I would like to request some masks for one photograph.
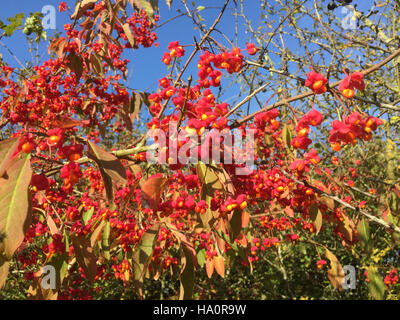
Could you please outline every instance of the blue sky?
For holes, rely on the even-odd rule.
[[[124,84],[129,87],[140,90],[156,90],[158,83],[158,79],[168,73],[166,66],[161,61],[162,54],[166,51],[169,42],[178,40],[182,45],[192,45],[194,35],[198,42],[201,37],[198,30],[194,30],[192,20],[183,16],[157,29],[159,47],[146,48],[128,52],[125,57],[131,60],[129,82]],[[56,23],[57,31],[63,32],[63,25],[71,22],[67,13],[58,13],[58,6],[60,0],[21,0],[17,2],[3,1],[0,13],[0,19],[6,22],[6,18],[23,11],[27,17],[30,12],[42,11],[43,6],[52,5],[56,8]],[[31,59],[27,42],[21,31],[17,31],[11,38],[6,38],[2,40],[13,52],[18,59],[24,63]],[[211,24],[219,12],[225,0],[196,0],[196,6],[203,6],[207,8],[201,12],[207,26]],[[235,19],[233,15],[233,0],[232,0],[216,29],[226,34],[233,40]],[[159,25],[177,15],[177,9],[184,10],[180,0],[173,0],[171,11],[166,5],[165,0],[159,0],[160,18]],[[251,22],[256,30],[261,21],[259,4],[258,0],[245,0],[245,14]],[[249,35],[245,31],[243,24],[239,18],[238,43],[233,43],[241,48],[245,48],[246,43],[249,39]],[[17,67],[17,63],[4,47],[0,45],[0,52],[5,60],[12,66]],[[373,1],[366,1],[358,0],[353,2],[363,11],[367,12],[373,5]],[[237,86],[235,90],[230,88],[224,96],[225,102],[233,103],[234,97],[238,95]],[[182,78],[186,80],[191,73],[197,79],[197,64],[195,60]],[[43,42],[40,47],[39,51],[42,56],[41,63],[48,58],[47,51],[47,43]],[[230,44],[217,32],[211,35],[230,49]],[[271,93],[259,94],[260,101],[265,101],[270,97]],[[339,7],[333,14],[341,17],[345,16]],[[284,44],[289,47],[298,46],[297,42],[289,42]],[[66,0],[67,4],[73,8],[76,0]],[[186,58],[191,52],[194,47],[186,47]],[[304,28],[313,28],[305,21]],[[187,0],[188,7],[193,8],[191,1]],[[49,36],[53,35],[55,31],[47,30]],[[307,6],[313,5],[313,1],[307,1]],[[276,21],[271,23],[275,25],[280,21]],[[331,0],[324,0],[326,4]],[[252,109],[255,107],[253,103]]]
[[[127,56],[132,62],[134,75],[130,84],[132,86],[139,89],[143,89],[156,82],[160,74],[160,70],[165,70],[165,66],[161,61],[161,56],[166,49],[170,41],[178,40],[183,44],[193,44],[193,37],[200,39],[198,30],[194,30],[192,21],[186,17],[179,17],[173,21],[157,29],[156,32],[159,38],[160,46],[135,51],[128,54]],[[6,18],[12,16],[20,12],[24,12],[26,17],[31,12],[41,11],[44,6],[48,5],[52,5],[57,9],[61,0],[19,0],[18,2],[8,1],[2,1],[2,5],[0,13],[0,19],[6,22]],[[9,46],[17,57],[23,62],[30,59],[29,49],[25,40],[25,36],[19,30],[10,38],[2,41]],[[204,6],[206,9],[201,12],[206,24],[210,25],[219,12],[220,7],[224,4],[224,0],[196,0],[196,6]],[[176,9],[184,10],[180,0],[173,0],[171,10],[169,10],[164,0],[159,0],[160,16],[160,24],[178,15]],[[219,24],[217,28],[226,34],[232,36],[234,33],[233,0],[230,4]],[[252,21],[254,30],[260,23],[260,3],[256,0],[245,0],[245,11],[248,19]],[[56,11],[56,26],[59,31],[63,31],[63,25],[71,22],[67,13],[60,13]],[[244,31],[239,29],[237,46],[244,48],[248,37]],[[371,0],[367,1],[358,0],[352,2],[363,10],[369,10],[373,3]],[[4,59],[14,66],[17,66],[14,58],[1,46],[0,51],[3,55]],[[46,51],[46,44],[42,44],[40,52],[47,58]],[[334,14],[345,17],[340,8],[335,10]],[[66,0],[69,6],[74,7],[75,0]],[[214,32],[213,35],[218,39],[223,39],[218,33]],[[55,31],[47,30],[49,36],[53,35]],[[192,8],[191,1],[187,1],[189,8]],[[229,47],[228,41],[220,41]],[[192,48],[188,46],[187,53],[191,52]],[[308,1],[307,6],[312,5],[313,1]],[[325,0],[326,4],[331,0]],[[288,42],[288,46],[292,45]]]
[[[130,52],[125,56],[132,61],[130,67],[133,67],[133,75],[131,79],[130,86],[142,90],[157,82],[158,78],[162,76],[162,70],[166,72],[166,67],[161,61],[162,54],[167,50],[168,42],[178,40],[183,44],[192,44],[194,35],[199,42],[200,38],[198,30],[194,30],[193,25],[190,19],[186,17],[179,17],[173,21],[157,29],[156,32],[159,38],[158,42],[161,46],[137,50],[134,52]],[[7,17],[13,16],[17,13],[24,12],[26,17],[31,12],[41,12],[43,7],[47,5],[52,5],[57,9],[56,16],[56,23],[57,31],[63,32],[63,25],[71,22],[67,13],[59,13],[58,8],[59,0],[20,0],[16,6],[16,2],[8,1],[3,1],[0,13],[0,19],[5,22]],[[21,31],[17,31],[12,37],[3,39],[3,41],[13,52],[18,59],[23,62],[31,59],[28,46],[24,36]],[[224,1],[197,1],[195,5],[201,5],[205,7],[213,7],[202,11],[202,16],[206,19],[206,23],[212,22],[217,15]],[[179,1],[175,0],[170,11],[164,1],[159,0],[160,17],[159,24],[178,15],[176,8],[184,9]],[[231,33],[234,22],[232,15],[232,10],[228,8],[218,27],[222,32]],[[253,19],[259,12],[257,1],[249,1],[249,6],[245,8]],[[18,67],[17,63],[4,47],[0,46],[0,51],[4,59],[13,66]],[[48,57],[46,53],[46,48],[47,44],[43,43],[41,46],[40,51],[43,55],[41,62]],[[239,41],[239,46],[245,48],[245,41]],[[191,53],[192,47],[186,47],[187,55]],[[54,34],[54,30],[47,30],[49,37]],[[72,7],[74,2],[70,0],[66,3]],[[243,35],[241,35],[239,40],[243,40]]]

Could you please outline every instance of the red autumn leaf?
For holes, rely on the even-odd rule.
[[[241,219],[242,223],[242,228],[246,228],[249,224],[250,219],[250,215],[249,215],[248,211],[244,211],[246,210],[242,211],[242,215]]]
[[[211,278],[214,271],[214,259],[207,259],[206,262],[206,271],[208,278]]]
[[[141,189],[143,197],[148,203],[151,209],[153,210],[157,210],[161,195],[166,183],[168,179],[158,176],[154,176],[152,177],[151,177],[142,185]]]

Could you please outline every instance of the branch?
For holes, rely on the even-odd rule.
[[[392,104],[381,103],[378,101],[369,100],[359,96],[354,96],[355,99],[361,101],[365,103],[372,104],[380,108],[388,109],[391,110],[396,111],[400,111],[400,107],[392,105]]]
[[[355,207],[351,205],[337,197],[329,194],[313,186],[312,186],[305,181],[301,181],[297,179],[282,169],[281,171],[284,175],[292,180],[297,183],[312,189],[314,191],[321,195],[322,195],[331,199],[345,207],[354,211],[360,213],[366,217],[370,220],[385,227],[386,228],[396,232],[400,234],[400,228],[396,226],[392,225],[381,219],[380,219],[364,210]]]
[[[250,100],[257,94],[270,84],[270,82],[268,82],[263,85],[255,90],[246,97],[234,107],[225,115],[226,119],[228,117],[236,111],[237,109]]]
[[[287,99],[283,99],[270,106],[268,106],[262,109],[257,111],[252,114],[242,118],[242,119],[231,124],[230,128],[233,129],[239,127],[244,123],[254,118],[258,114],[275,108],[310,96],[314,95],[313,91],[309,91],[289,98]],[[388,63],[395,58],[400,55],[400,48],[379,63],[376,64],[371,67],[361,71],[365,76],[379,69],[383,66]],[[330,88],[334,88],[338,86],[341,82],[341,80],[328,85]]]
[[[202,45],[214,29],[220,20],[230,0],[226,0],[224,5],[220,13],[216,19],[215,20],[213,24],[202,38],[199,43],[195,48],[183,67],[174,82],[173,86],[176,87],[188,66],[195,55],[199,50]],[[170,100],[170,97],[164,104],[157,116],[157,118],[160,118],[164,112]]]
[[[152,150],[154,150],[158,147],[156,144],[152,144],[154,145],[142,146],[129,149],[115,151],[109,152],[119,158],[122,158],[131,155]],[[62,165],[57,167],[56,167],[45,173],[47,177],[56,174],[65,164]],[[87,157],[83,157],[76,161],[76,162],[80,164],[91,162],[92,160]]]

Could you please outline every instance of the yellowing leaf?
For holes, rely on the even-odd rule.
[[[30,300],[57,300],[58,293],[62,285],[63,281],[66,276],[68,272],[68,262],[69,254],[65,252],[66,253],[60,254],[54,254],[50,259],[45,262],[45,266],[53,266],[55,273],[55,288],[44,288],[42,283],[45,275],[49,275],[48,273],[44,274],[43,271],[44,271],[42,266],[39,271],[35,273],[35,276],[31,285],[28,290],[28,294],[27,298]]]
[[[342,266],[339,261],[333,253],[327,249],[326,249],[325,253],[326,257],[330,260],[331,267],[328,271],[328,277],[332,285],[340,291],[342,291],[342,285],[345,275]]]
[[[220,276],[224,278],[225,274],[225,261],[223,257],[221,256],[214,256],[214,266],[216,271]]]
[[[130,26],[128,23],[126,23],[122,25],[122,27],[124,31],[125,35],[126,35],[129,42],[133,49],[135,46],[135,41],[133,35],[131,31]]]
[[[46,221],[47,219],[47,224],[49,228],[51,235],[60,234],[60,232],[56,224],[50,215],[47,215]]]
[[[370,252],[372,249],[372,240],[370,237],[370,233],[368,221],[366,219],[362,218],[359,222],[357,226],[357,236],[364,246],[367,252]]]
[[[9,261],[5,260],[0,257],[0,290],[1,290],[5,283],[7,279],[9,268]]]
[[[318,234],[321,229],[322,225],[322,214],[318,207],[314,202],[310,207],[309,211],[310,213],[310,217],[313,222],[314,226],[316,229],[316,233]]]
[[[132,259],[134,267],[134,285],[140,296],[142,296],[142,291],[143,281],[154,249],[155,243],[157,239],[160,227],[160,224],[156,224],[151,227],[143,234],[139,244],[134,250]]]
[[[134,9],[138,11],[140,10],[144,10],[152,22],[153,20],[154,22],[154,12],[157,11],[158,13],[158,0],[129,0],[130,4],[132,5]]]
[[[104,67],[102,62],[100,58],[96,53],[92,53],[90,56],[90,64],[92,69],[94,73],[101,77],[104,76]]]
[[[95,229],[92,234],[90,238],[90,243],[91,247],[94,247],[96,243],[96,242],[101,240],[102,233],[104,228],[106,224],[106,222],[105,221],[101,221],[97,227]]]
[[[29,155],[20,154],[15,156],[8,163],[5,169],[5,174],[0,179],[0,256],[4,256],[7,260],[11,259],[15,251],[21,244],[29,227],[31,219],[31,201],[28,189],[32,175],[32,171],[30,167]]]
[[[383,300],[386,289],[386,287],[383,280],[376,267],[372,266],[371,266],[367,269],[368,277],[368,281],[369,279],[368,285],[369,291],[372,297],[377,300]]]
[[[353,239],[353,229],[355,229],[355,225],[353,221],[346,215],[343,212],[342,214],[343,220],[339,222],[339,228],[340,232],[344,235],[345,239],[351,242]]]
[[[8,164],[8,162],[18,146],[19,142],[19,138],[12,138],[0,142],[0,177],[2,177],[5,171],[5,169]]]

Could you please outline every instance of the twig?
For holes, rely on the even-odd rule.
[[[270,106],[268,106],[249,115],[239,120],[234,122],[230,127],[232,129],[239,127],[244,123],[254,118],[258,114],[275,108],[286,104],[295,101],[300,100],[313,95],[314,93],[310,91],[289,98],[281,100]],[[395,58],[400,55],[400,48],[386,58],[380,62],[376,64],[371,67],[361,71],[365,76],[379,69],[383,66],[388,63]],[[341,80],[328,85],[330,88],[334,88],[338,86],[341,82]]]
[[[230,0],[226,0],[224,5],[220,13],[212,25],[207,32],[202,38],[199,43],[195,48],[192,53],[187,60],[174,82],[173,86],[176,87],[188,66],[195,55],[198,51],[199,49],[206,40],[210,34],[214,29],[220,20]],[[160,119],[166,108],[170,100],[170,97],[164,104],[157,116]]]
[[[331,199],[345,207],[352,210],[360,213],[366,217],[370,220],[385,227],[385,228],[389,229],[398,233],[400,233],[400,228],[396,226],[392,225],[381,219],[380,219],[364,210],[355,207],[351,205],[337,197],[329,194],[309,184],[305,181],[301,181],[297,179],[282,169],[281,171],[284,175],[292,180],[297,183],[312,189],[314,191],[321,195],[322,195]]]

